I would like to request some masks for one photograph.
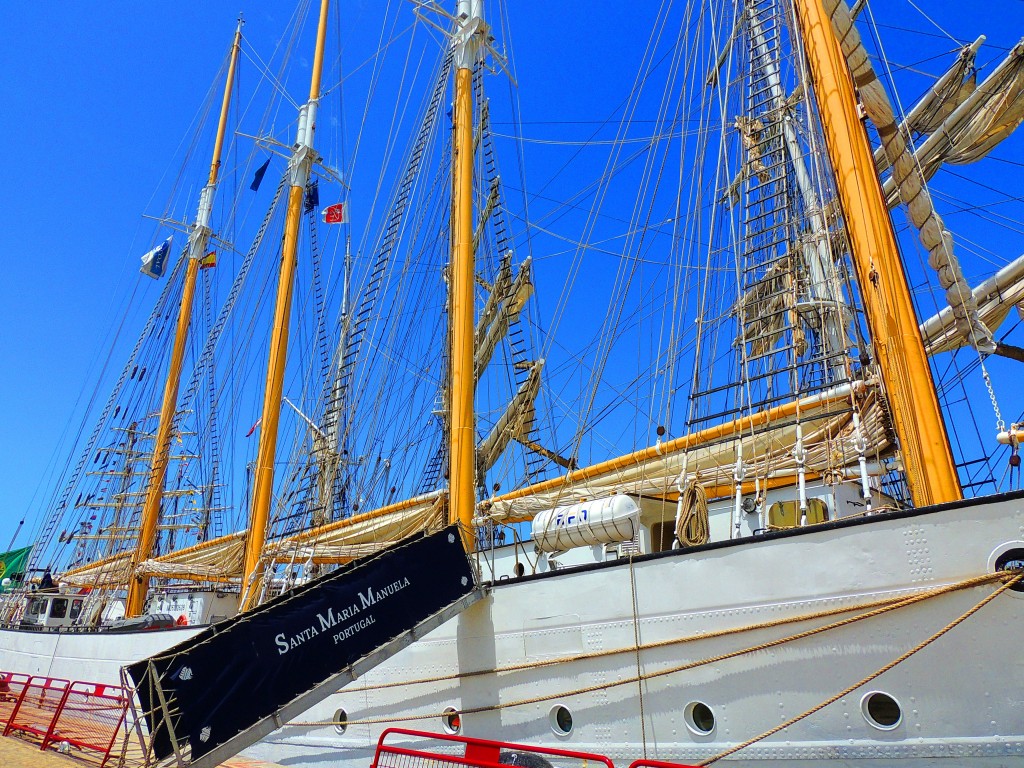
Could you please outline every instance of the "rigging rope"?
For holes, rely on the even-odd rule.
[[[837,629],[953,592],[979,586],[1006,578],[1008,572],[996,572],[968,578],[907,596],[892,596],[854,606],[845,606],[743,626],[639,645],[644,650],[704,640],[834,616],[860,610],[864,613],[755,645],[677,665],[638,677],[630,675],[588,686],[489,705],[458,710],[455,714],[464,715],[528,705],[638,683],[638,679],[652,679],[690,670],[772,648]],[[445,676],[439,676],[346,689],[350,693],[419,684],[433,684],[477,676],[537,669],[621,654],[635,654],[637,646],[631,645],[609,650],[577,654],[563,657]],[[933,642],[1021,579],[1024,574],[1016,574],[996,590],[941,631],[919,645],[888,668]],[[376,724],[406,722],[441,717],[443,713],[431,712],[400,716],[348,719],[347,724]],[[290,727],[312,727],[335,725],[334,721],[287,722]]]
[[[769,730],[697,764],[702,766],[709,765],[725,757],[735,753],[782,730],[819,711],[895,667],[937,640],[974,614],[1005,591],[1011,588],[1024,577],[1024,573],[1018,573],[957,618],[929,637],[884,666],[815,706]]]

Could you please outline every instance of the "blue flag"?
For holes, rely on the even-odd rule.
[[[163,243],[145,254],[142,258],[142,266],[140,270],[143,274],[158,280],[164,273],[170,252],[173,235],[167,238]]]
[[[271,160],[269,157],[264,164],[257,169],[250,187],[253,192],[258,190],[267,171]]]

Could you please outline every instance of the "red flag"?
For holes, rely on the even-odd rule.
[[[255,431],[260,424],[263,417],[260,417],[252,426],[246,434],[245,437],[250,437]]]
[[[326,224],[348,224],[348,211],[346,203],[339,203],[326,207],[322,212]]]

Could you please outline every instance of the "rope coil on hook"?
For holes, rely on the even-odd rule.
[[[690,481],[686,485],[679,498],[676,528],[676,538],[682,546],[687,547],[702,545],[710,540],[709,515],[706,491],[702,485],[695,481]]]

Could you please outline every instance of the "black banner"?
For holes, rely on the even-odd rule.
[[[310,690],[354,662],[474,590],[474,578],[456,526],[432,535],[419,537],[350,564],[234,618],[218,624],[159,655],[130,665],[127,669],[136,686],[152,737],[155,756],[162,760],[174,751],[150,671],[151,663],[172,717],[173,731],[179,742],[187,738],[194,760],[267,717],[299,695]]]

